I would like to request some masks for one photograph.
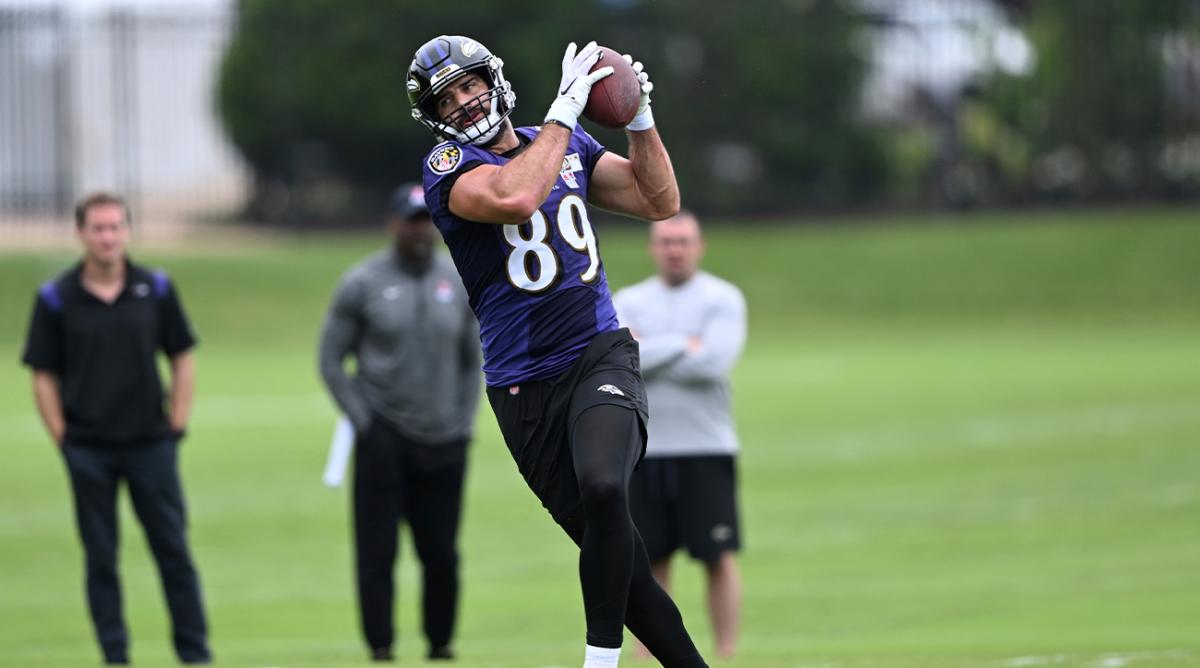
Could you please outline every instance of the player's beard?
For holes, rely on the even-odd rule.
[[[500,142],[503,137],[506,136],[511,126],[510,120],[506,117],[501,121],[499,130],[496,132],[494,136],[480,147],[488,150],[495,145]]]

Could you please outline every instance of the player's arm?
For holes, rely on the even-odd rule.
[[[50,371],[39,369],[34,369],[32,375],[35,401],[42,421],[53,441],[61,447],[62,442],[65,432],[65,420],[57,375]]]
[[[344,366],[345,359],[357,350],[362,335],[361,316],[363,297],[361,287],[352,277],[346,277],[339,286],[322,327],[318,351],[318,367],[324,383],[338,405],[359,433],[363,433],[369,426],[372,418],[369,406]]]
[[[593,171],[588,194],[589,202],[604,209],[630,216],[650,220],[666,219],[676,214],[680,207],[680,196],[672,164],[656,129],[652,127],[644,131],[629,131],[629,159],[607,152],[600,157]]]
[[[464,174],[455,181],[449,196],[449,208],[456,216],[476,222],[504,224],[518,224],[527,221],[547,198],[560,172],[570,136],[587,101],[592,85],[613,72],[613,67],[605,67],[593,72],[589,72],[601,56],[598,47],[593,41],[577,53],[573,42],[568,45],[564,55],[558,96],[549,108],[541,131],[528,148],[504,166],[481,165]]]
[[[647,220],[661,220],[675,215],[680,209],[680,194],[670,157],[655,126],[650,106],[650,96],[653,86],[641,64],[626,56],[638,75],[641,86],[641,95],[637,113],[625,130],[629,144],[628,159],[608,152],[602,155],[593,169],[588,196],[589,202],[604,209]]]
[[[188,350],[170,357],[171,380],[169,406],[170,406],[169,423],[171,430],[177,434],[182,434],[186,430],[194,398],[195,378],[195,366],[193,353]]]
[[[688,340],[686,353],[662,372],[664,378],[681,382],[715,380],[725,377],[729,373],[744,349],[746,338],[746,312],[744,300],[739,293],[722,300],[706,319],[700,334]]]
[[[479,165],[457,179],[450,191],[449,206],[452,213],[461,218],[476,222],[502,224],[518,224],[527,221],[547,198],[560,172],[571,132],[567,128],[547,123],[527,149],[505,165]]]

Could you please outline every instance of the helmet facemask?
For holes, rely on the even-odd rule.
[[[492,55],[482,65],[460,71],[436,83],[423,94],[412,110],[412,116],[441,138],[457,141],[464,144],[485,145],[496,138],[505,120],[515,106],[515,95],[510,84],[504,78],[502,73],[503,61]],[[468,101],[443,119],[436,111],[437,96],[452,83],[470,74],[478,75],[488,87],[487,91]],[[455,121],[474,116],[482,116],[476,123],[462,127]]]

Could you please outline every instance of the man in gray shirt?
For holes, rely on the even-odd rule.
[[[670,557],[681,545],[706,566],[709,608],[719,657],[728,658],[735,654],[741,603],[741,582],[734,555],[741,546],[737,507],[735,458],[739,445],[731,413],[729,372],[742,353],[746,336],[746,304],[740,291],[730,283],[698,269],[705,248],[696,217],[685,210],[672,218],[651,224],[650,249],[658,274],[615,294],[614,301],[621,324],[629,327],[640,344],[642,370],[650,409],[646,458],[630,483],[630,511],[645,542],[656,578],[669,591]]]
[[[398,544],[398,523],[407,520],[423,570],[423,628],[429,642],[429,659],[450,659],[458,596],[458,564],[457,541],[467,451],[480,390],[480,355],[478,326],[454,265],[434,250],[437,237],[419,183],[401,187],[392,198],[387,225],[394,245],[365,259],[344,274],[323,325],[319,353],[321,374],[329,390],[356,430],[353,495],[358,594],[362,629],[373,660],[390,661],[393,657],[394,568]],[[343,364],[347,357],[354,357],[356,372],[351,376]]]

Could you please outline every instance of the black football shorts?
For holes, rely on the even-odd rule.
[[[638,344],[625,328],[597,335],[571,368],[554,379],[526,382],[507,387],[488,387],[487,394],[505,441],[525,481],[557,522],[561,523],[581,507],[579,488],[573,465],[570,436],[576,420],[586,409],[599,405],[618,405],[635,411],[638,415],[644,454],[647,405],[641,376]]]
[[[650,457],[643,460],[639,469],[633,474],[630,485],[630,509],[636,526],[644,541],[650,561],[659,561],[668,557],[681,547],[685,547],[693,558],[708,563],[715,562],[723,552],[740,550],[741,541],[736,494],[736,463],[734,455]]]

